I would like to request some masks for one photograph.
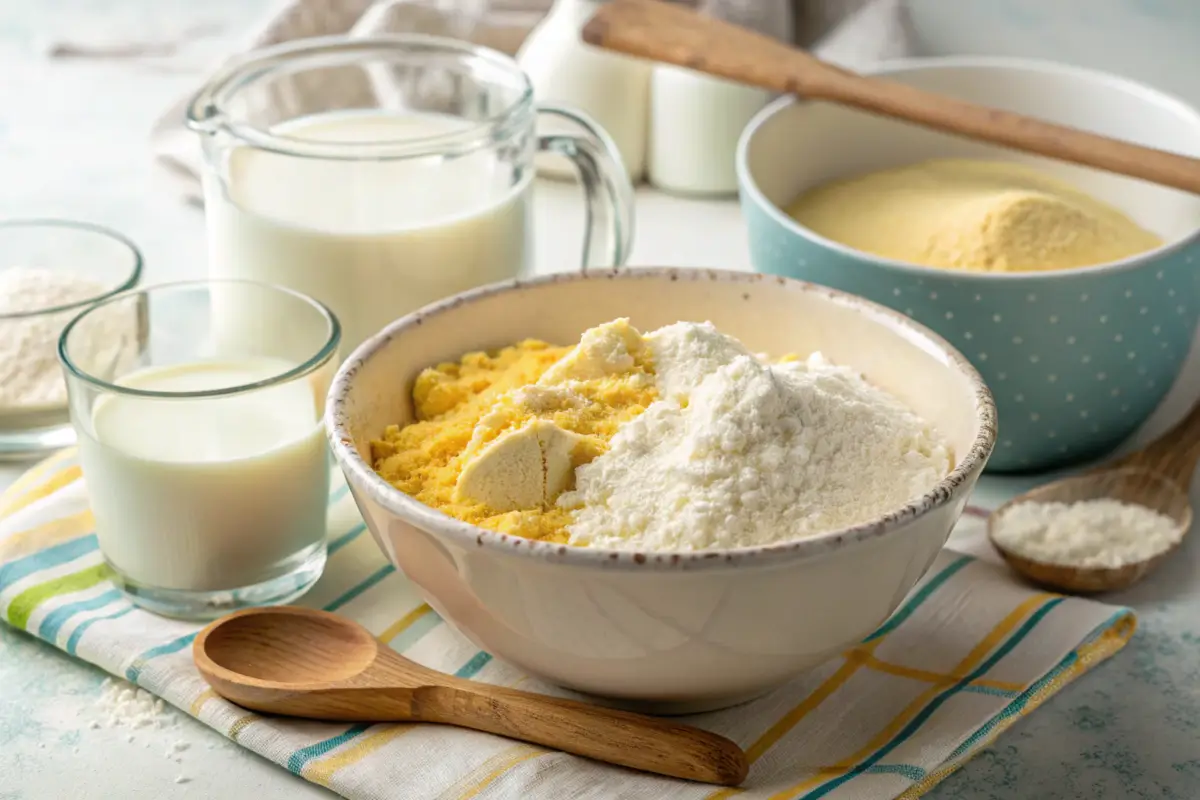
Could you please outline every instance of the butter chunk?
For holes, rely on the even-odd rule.
[[[473,458],[467,460],[457,481],[455,491],[457,501],[478,503],[498,512],[547,507],[553,504],[559,495],[571,486],[574,468],[572,453],[585,437],[566,430],[546,420],[531,419],[520,427],[501,434]]]

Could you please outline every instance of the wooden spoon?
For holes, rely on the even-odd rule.
[[[1181,542],[1191,526],[1193,515],[1187,491],[1200,454],[1200,402],[1182,421],[1144,448],[1082,475],[1053,482],[1016,497],[1000,507],[988,518],[988,538],[1011,567],[1036,583],[1070,593],[1082,594],[1121,590],[1133,585],[1166,559],[1180,544],[1143,561],[1114,568],[1082,568],[1037,562],[1006,550],[994,537],[996,524],[1013,506],[1025,502],[1055,502],[1072,503],[1095,499],[1109,498],[1150,508],[1172,519],[1178,527]]]
[[[745,779],[748,769],[747,757],[736,744],[716,734],[661,719],[469,681],[427,669],[396,653],[357,623],[331,613],[295,607],[277,607],[242,610],[215,621],[200,632],[192,645],[195,665],[217,694],[243,707],[272,714],[349,722],[433,722],[475,729],[630,768],[685,779],[735,787]]]
[[[639,57],[675,65],[767,89],[842,104],[949,133],[1128,176],[1200,194],[1200,160],[1129,143],[1005,111],[975,105],[891,81],[866,77],[821,61],[810,54],[763,35],[679,6],[653,0],[615,0],[601,7],[583,29],[582,38],[589,44]]]

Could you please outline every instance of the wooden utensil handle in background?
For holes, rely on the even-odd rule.
[[[1139,468],[1152,471],[1175,481],[1184,492],[1188,490],[1193,474],[1200,459],[1200,402],[1196,402],[1185,417],[1148,445],[1136,452],[1101,465],[1096,471],[1123,468]]]
[[[744,780],[748,770],[746,755],[734,742],[713,733],[664,720],[596,706],[488,686],[485,691],[449,686],[428,686],[414,690],[414,714],[417,719],[475,729],[630,768],[690,780],[735,787]]]
[[[982,107],[894,82],[854,75],[834,77],[817,92],[805,96],[832,100],[868,111],[899,117],[927,127],[1068,162],[1089,166],[1200,194],[1200,160],[1109,138],[1005,111]]]
[[[1113,139],[1004,111],[986,108],[890,81],[865,77],[821,61],[803,51],[747,29],[657,0],[616,0],[601,7],[583,30],[583,39],[589,44],[631,55],[693,69],[748,84],[814,99],[823,99],[919,124],[930,128],[1015,149],[1138,178],[1200,194],[1200,160]]]

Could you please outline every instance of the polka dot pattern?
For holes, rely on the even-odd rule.
[[[998,407],[1000,436],[988,470],[1010,472],[1048,469],[1095,457],[1109,450],[1131,435],[1159,404],[1181,370],[1200,316],[1200,273],[1191,262],[1200,263],[1200,241],[1123,270],[1079,271],[1032,277],[974,278],[951,272],[900,270],[863,256],[832,251],[797,234],[752,205],[746,210],[752,261],[759,271],[799,278],[857,294],[897,310],[938,332],[972,361],[992,389]]]

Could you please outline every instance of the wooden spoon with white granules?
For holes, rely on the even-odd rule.
[[[1188,488],[1200,454],[1200,405],[1199,401],[1182,421],[1142,449],[1078,476],[1053,482],[1016,497],[998,508],[988,519],[988,538],[1011,567],[1035,583],[1068,593],[1083,594],[1120,590],[1131,586],[1160,564],[1176,550],[1191,526],[1193,513],[1188,496]],[[997,541],[997,531],[1003,524],[1005,515],[1022,503],[1077,503],[1100,499],[1110,499],[1146,507],[1170,519],[1176,526],[1171,546],[1146,558],[1112,567],[1083,567],[1034,560],[1018,554]]]

